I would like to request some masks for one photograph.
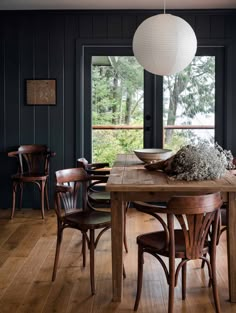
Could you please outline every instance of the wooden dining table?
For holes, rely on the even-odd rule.
[[[150,171],[146,170],[143,163],[133,154],[119,154],[115,162],[107,183],[106,188],[111,194],[112,234],[112,273],[113,301],[120,302],[123,296],[123,244],[124,222],[125,203],[128,201],[167,201],[172,195],[191,194],[202,194],[220,191],[225,200],[228,202],[228,215],[227,240],[228,262],[228,274],[229,298],[231,302],[236,302],[236,206],[235,202],[236,194],[236,177],[228,170],[223,178],[215,180],[193,181],[178,181],[171,178],[161,171]]]

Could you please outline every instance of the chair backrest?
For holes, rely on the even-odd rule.
[[[198,259],[202,255],[202,251],[205,244],[211,228],[211,236],[212,246],[216,245],[220,212],[220,208],[222,204],[222,200],[219,191],[218,193],[196,196],[179,196],[172,197],[170,201],[168,202],[167,211],[168,226],[170,239],[170,245],[173,249],[174,241],[174,215],[179,223],[185,239],[186,253],[186,258],[191,259]]]
[[[22,173],[36,174],[39,173],[46,175],[48,174],[49,170],[49,166],[50,154],[49,150],[46,145],[23,145],[18,148],[19,166],[19,172]]]
[[[80,158],[78,159],[77,160],[77,166],[78,168],[82,168],[86,170],[90,169],[89,168],[89,164],[88,161],[84,158]]]
[[[88,174],[95,175],[109,175],[110,173],[109,163],[106,162],[90,163],[84,158],[78,158],[77,161],[77,167],[82,168],[84,168],[87,172]]]
[[[212,246],[216,245],[218,235],[219,225],[220,208],[222,204],[221,196],[219,192],[216,193],[203,195],[189,196],[175,196],[171,198],[167,204],[167,207],[160,207],[155,205],[139,202],[135,202],[135,207],[139,210],[155,217],[162,225],[166,234],[166,247],[168,247],[170,255],[174,258],[175,252],[175,218],[178,222],[185,242],[186,258],[191,259],[197,259],[201,256],[204,245],[207,240],[210,232],[211,236]],[[159,214],[162,213],[167,214],[167,224]]]
[[[62,212],[63,210],[65,215],[66,214],[70,213],[78,209],[78,197],[80,189],[82,193],[83,209],[87,209],[88,204],[87,201],[87,185],[89,180],[89,176],[83,168],[71,168],[67,169],[60,170],[55,173],[56,178],[55,199],[55,207],[57,215],[60,217],[63,215]]]

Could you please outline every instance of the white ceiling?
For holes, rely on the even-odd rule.
[[[55,9],[75,9],[82,10],[86,9],[90,10],[97,9],[103,10],[108,9],[162,9],[165,0],[0,0],[0,10],[32,10]],[[236,8],[236,0],[166,0],[166,6],[167,10],[170,9],[227,9]]]

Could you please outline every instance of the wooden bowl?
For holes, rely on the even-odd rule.
[[[146,163],[153,161],[159,161],[168,159],[172,154],[172,150],[166,149],[136,149],[138,150],[134,150],[134,152],[138,158],[142,161]]]

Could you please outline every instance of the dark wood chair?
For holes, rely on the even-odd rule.
[[[74,168],[61,170],[56,172],[55,203],[55,209],[57,216],[57,223],[58,227],[57,232],[57,239],[55,259],[52,278],[53,282],[55,280],[58,264],[59,255],[63,232],[65,228],[73,228],[79,230],[82,234],[82,244],[83,266],[86,266],[86,242],[90,253],[90,271],[91,291],[94,296],[95,292],[94,265],[94,253],[99,240],[102,234],[111,227],[111,214],[108,212],[104,212],[95,210],[88,201],[87,188],[91,180],[95,180],[99,183],[103,182],[104,177],[89,175],[87,173],[83,168]],[[78,209],[77,203],[78,201],[79,190],[81,190],[82,196],[82,209]],[[97,230],[101,230],[95,239],[95,230]]]
[[[84,158],[80,158],[78,159],[77,160],[77,167],[82,168],[84,168],[89,175],[95,175],[104,176],[104,181],[102,184],[97,184],[97,182],[91,182],[89,186],[88,187],[88,198],[92,205],[96,207],[97,209],[106,207],[106,208],[110,210],[110,202],[111,204],[110,196],[110,192],[106,191],[105,188],[105,184],[104,182],[107,182],[110,172],[109,163],[90,163]],[[124,243],[125,250],[128,254],[128,249],[126,229],[126,214],[124,214],[124,239],[123,241]],[[128,201],[125,206],[126,212],[127,212],[129,205]]]
[[[172,197],[165,208],[141,202],[135,202],[136,209],[154,216],[162,225],[164,231],[160,231],[144,234],[137,237],[138,251],[138,276],[136,300],[134,307],[135,312],[138,309],[141,293],[143,272],[144,252],[151,254],[159,261],[164,270],[169,288],[168,313],[174,313],[174,289],[177,283],[179,273],[182,268],[182,299],[184,300],[186,296],[186,276],[187,262],[191,260],[200,259],[205,260],[208,266],[210,281],[212,286],[216,312],[220,313],[220,305],[217,287],[216,274],[216,246],[220,214],[220,209],[222,202],[220,193],[195,196],[178,196]],[[169,257],[169,266],[166,265],[161,257]],[[164,213],[168,218],[166,223],[158,213]],[[181,259],[176,268],[175,261],[176,257]],[[176,229],[173,224],[178,221],[180,228]],[[210,230],[211,232],[211,240],[209,245],[208,236]],[[210,262],[205,256],[208,252],[210,256]]]
[[[16,174],[12,175],[13,191],[11,218],[15,217],[14,216],[16,204],[16,197],[18,186],[20,189],[20,199],[19,208],[22,208],[23,189],[24,183],[33,183],[38,186],[41,194],[41,206],[42,218],[44,218],[44,203],[46,197],[46,204],[49,211],[49,204],[47,187],[49,172],[49,165],[51,157],[55,156],[55,153],[50,151],[46,145],[21,145],[17,151],[13,151],[8,153],[8,157],[16,157],[18,164],[18,170]]]

